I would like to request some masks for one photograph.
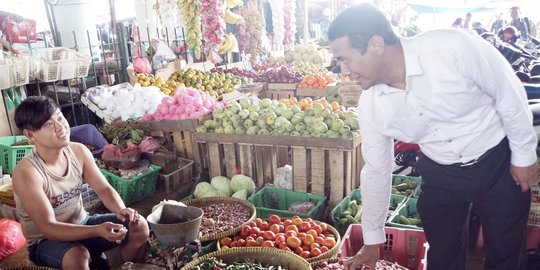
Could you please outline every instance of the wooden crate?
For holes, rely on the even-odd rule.
[[[296,94],[298,98],[309,97],[315,98],[326,97],[328,93],[326,88],[320,88],[316,89],[312,88],[297,88],[296,93]]]
[[[272,183],[279,167],[289,164],[293,166],[293,190],[301,192],[308,192],[328,196],[330,205],[334,206],[353,190],[359,186],[360,173],[363,163],[360,147],[361,140],[359,136],[353,139],[330,139],[287,136],[255,135],[235,135],[208,133],[193,133],[196,153],[195,161],[203,173],[207,172],[209,177],[221,175],[229,177],[239,173],[252,177],[256,182],[257,186],[261,187],[268,183]]]
[[[268,83],[266,86],[265,91],[265,95],[263,95],[267,98],[274,99],[278,100],[282,98],[287,98],[296,97],[296,93],[297,85],[296,83]]]

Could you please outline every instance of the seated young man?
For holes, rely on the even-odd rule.
[[[17,208],[31,261],[38,265],[66,269],[89,269],[92,259],[100,257],[103,252],[122,244],[122,256],[125,261],[139,261],[144,258],[149,230],[147,222],[133,209],[126,207],[119,195],[109,184],[99,170],[90,151],[82,144],[70,141],[70,127],[57,105],[50,98],[33,96],[24,100],[15,111],[15,123],[35,146],[30,154],[18,163],[13,173],[13,186]],[[81,187],[84,182],[88,183],[111,213],[90,215],[84,210],[81,194]]]

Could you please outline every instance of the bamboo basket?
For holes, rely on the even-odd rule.
[[[241,228],[256,218],[256,208],[250,203],[240,199],[228,197],[210,197],[206,198],[201,198],[188,200],[182,202],[189,206],[204,207],[212,204],[223,203],[238,203],[243,205],[247,207],[251,210],[251,214],[250,218],[243,223],[236,227],[232,229],[220,232],[209,234],[203,235],[198,239],[202,242],[221,239],[221,238],[235,234],[241,231]]]
[[[341,240],[339,232],[333,227],[331,225],[327,224],[328,231],[330,231],[334,236],[336,240],[336,245],[332,248],[318,256],[306,259],[306,261],[310,263],[312,262],[319,261],[331,258],[338,252]],[[220,241],[217,241],[217,250],[219,251],[221,250],[221,246]],[[278,249],[276,248],[260,247],[269,250]],[[230,248],[233,249],[240,249],[244,247],[233,247],[235,248]],[[319,224],[324,222],[316,221],[315,222]]]
[[[307,261],[293,253],[278,249],[273,249],[258,247],[246,247],[244,248],[236,248],[213,252],[203,256],[185,265],[181,270],[187,270],[192,269],[199,264],[209,260],[210,258],[214,257],[222,260],[226,263],[232,263],[236,261],[244,261],[248,260],[270,266],[282,266],[289,270],[306,270],[311,269],[310,265]]]

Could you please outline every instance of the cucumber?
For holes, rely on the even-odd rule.
[[[358,221],[360,222],[361,221],[362,207],[363,206],[358,206],[358,210],[356,214],[355,216],[354,214],[354,218]]]
[[[354,224],[359,223],[358,219],[357,221],[353,216],[350,215],[348,215],[344,217],[348,220],[349,223]]]
[[[401,184],[395,186],[396,190],[400,191],[404,191],[408,189],[409,187],[409,185],[405,183],[401,183]]]
[[[413,225],[411,221],[406,217],[402,215],[399,215],[399,223],[405,225]]]

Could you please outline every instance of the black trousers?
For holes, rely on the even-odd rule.
[[[473,205],[481,221],[486,247],[486,256],[485,269],[526,270],[526,226],[530,205],[530,191],[522,192],[513,179],[509,171],[510,161],[510,152],[507,138],[479,158],[478,162],[468,166],[461,164],[441,165],[426,157],[421,158],[418,163],[418,168],[423,181],[417,207],[423,224],[425,233],[430,246],[428,253],[428,270],[459,270],[466,269],[468,229],[468,221]]]

